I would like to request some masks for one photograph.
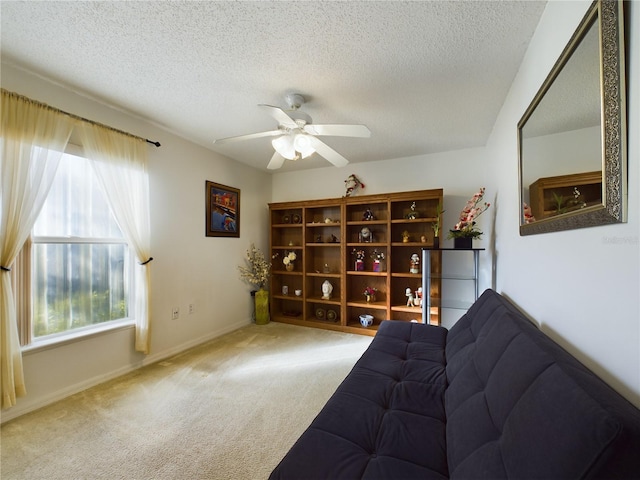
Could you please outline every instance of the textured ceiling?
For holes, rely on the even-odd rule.
[[[263,170],[274,152],[267,137],[229,145],[212,145],[213,139],[275,129],[277,123],[256,105],[265,103],[285,108],[284,94],[298,91],[308,99],[302,110],[311,116],[314,123],[364,123],[372,132],[371,139],[324,137],[325,142],[353,162],[388,159],[484,145],[546,4],[541,1],[202,1],[23,1],[0,1],[2,61],[19,66],[135,114],[210,149]],[[283,171],[331,165],[317,155],[295,162],[285,162]]]

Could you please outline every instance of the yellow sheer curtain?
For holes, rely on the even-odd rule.
[[[20,249],[28,237],[49,190],[60,160],[76,121],[69,116],[3,89],[1,93],[0,170],[0,304],[0,360],[2,409],[16,405],[16,397],[26,395],[23,372],[21,350],[18,336],[14,298],[11,282],[10,269]]]
[[[84,124],[80,130],[80,136],[86,158],[90,159],[118,223],[129,243],[133,247],[138,261],[135,271],[135,295],[133,312],[136,322],[136,336],[135,349],[148,355],[150,347],[150,333],[151,327],[149,307],[150,289],[150,229],[148,176],[147,169],[147,145],[144,140],[115,131],[99,125]]]

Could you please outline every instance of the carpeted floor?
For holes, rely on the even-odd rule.
[[[371,341],[371,337],[271,323],[263,326],[250,325],[169,359],[136,371],[9,422],[2,427],[0,476],[3,480],[72,479],[207,479],[242,480],[265,479],[294,442],[315,416]]]

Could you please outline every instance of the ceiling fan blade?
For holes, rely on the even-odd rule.
[[[349,163],[347,159],[320,140],[317,137],[310,135],[309,140],[311,144],[318,154],[322,156],[336,167],[344,167]]]
[[[306,124],[303,129],[306,132],[313,135],[326,136],[360,137],[367,138],[371,136],[371,131],[364,125],[346,125],[334,124],[336,125],[328,124],[324,125],[310,124]]]
[[[266,110],[278,123],[278,124],[291,129],[299,128],[297,123],[284,111],[281,108],[263,104],[257,105]]]
[[[257,138],[280,135],[284,133],[282,129],[275,130],[256,133],[238,136],[230,137],[215,140],[214,138],[213,143],[216,144],[227,143],[231,143],[237,141],[242,141]]]
[[[275,152],[266,168],[269,169],[276,169],[280,168],[283,164],[285,160],[285,158],[281,156],[278,152]]]

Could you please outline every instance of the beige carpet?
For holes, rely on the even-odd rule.
[[[162,362],[144,368],[9,422],[2,427],[0,476],[3,480],[70,479],[265,479],[318,412],[371,341],[371,337],[354,335],[275,323],[262,326],[250,325]]]

